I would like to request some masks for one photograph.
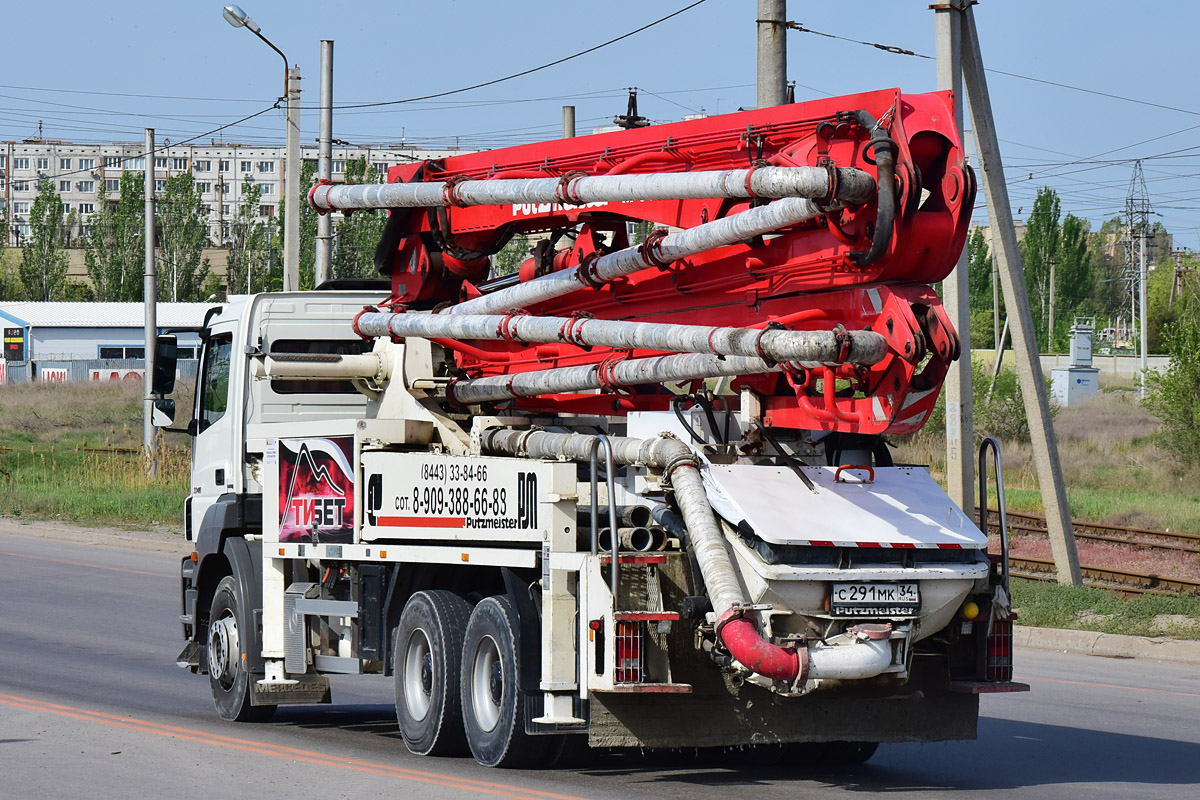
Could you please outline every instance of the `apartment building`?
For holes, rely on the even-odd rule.
[[[143,143],[79,144],[67,141],[41,139],[0,142],[0,218],[4,223],[3,244],[17,247],[30,233],[29,215],[41,179],[49,179],[61,197],[65,213],[77,212],[81,227],[69,235],[81,236],[97,207],[99,190],[104,189],[109,200],[119,197],[121,174],[129,170],[143,175],[147,165]],[[162,192],[167,178],[181,172],[192,172],[207,210],[210,244],[223,247],[231,217],[237,212],[247,180],[262,190],[256,216],[263,220],[275,216],[285,191],[286,149],[225,142],[176,146],[165,140],[159,146],[154,158],[155,189]],[[347,162],[364,157],[383,180],[388,168],[398,164],[445,157],[468,151],[450,150],[425,150],[404,146],[364,147],[334,147],[332,158],[332,180],[342,180]],[[316,162],[318,155],[316,146],[302,148],[302,159]]]

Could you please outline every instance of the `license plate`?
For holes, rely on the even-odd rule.
[[[832,584],[830,596],[830,613],[835,616],[877,617],[882,616],[912,616],[920,609],[918,582],[880,583],[847,582]]]

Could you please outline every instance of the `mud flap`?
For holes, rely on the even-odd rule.
[[[331,704],[331,696],[329,680],[324,675],[306,674],[294,676],[288,682],[266,682],[256,677],[251,683],[251,706],[294,704]]]

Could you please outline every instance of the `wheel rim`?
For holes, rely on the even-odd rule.
[[[485,636],[477,645],[472,664],[471,696],[472,708],[475,720],[483,731],[489,732],[495,729],[499,721],[504,690],[504,673],[498,645],[491,636]]]
[[[418,721],[425,718],[432,704],[433,664],[428,636],[424,630],[416,629],[410,636],[407,643],[404,658],[404,676],[403,681],[405,706],[411,718]]]
[[[223,617],[210,623],[208,641],[208,662],[210,674],[224,686],[232,685],[234,678],[234,670],[240,649],[236,618],[228,611]]]

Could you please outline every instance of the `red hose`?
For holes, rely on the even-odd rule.
[[[762,638],[753,622],[738,615],[738,611],[730,610],[723,617],[717,627],[718,634],[731,655],[744,666],[756,673],[772,679],[793,683],[798,679],[802,681],[807,673],[807,649],[803,648],[799,651],[793,647],[782,647],[769,643]]]

